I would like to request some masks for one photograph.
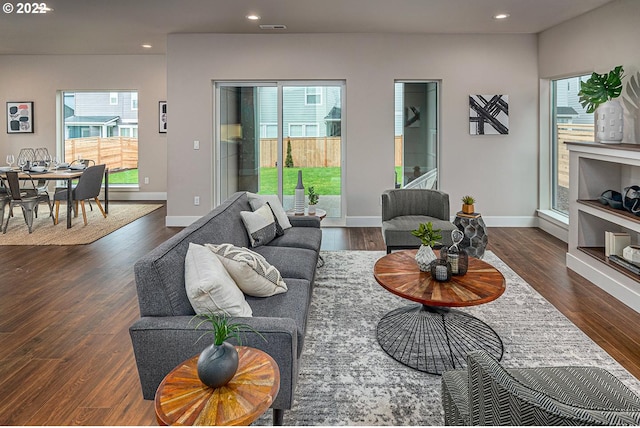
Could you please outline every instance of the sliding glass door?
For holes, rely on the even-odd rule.
[[[320,196],[317,207],[327,212],[327,218],[342,218],[342,129],[343,119],[342,114],[343,82],[275,82],[241,83],[216,83],[216,129],[217,201],[221,202],[237,191],[248,191],[261,194],[278,194],[286,210],[294,207],[294,195],[300,170],[306,193],[311,186]]]

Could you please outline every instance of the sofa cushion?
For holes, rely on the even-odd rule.
[[[231,244],[223,244],[217,245],[207,244],[206,247],[214,254],[218,257],[237,285],[245,294],[260,297],[267,297],[276,294],[287,292],[287,285],[283,279],[278,269],[273,266],[261,255],[248,249],[234,246]]]
[[[294,320],[297,328],[297,337],[298,345],[297,352],[299,357],[302,352],[306,327],[308,312],[308,308],[312,295],[310,282],[302,279],[284,278],[288,286],[287,293],[275,295],[268,298],[262,298],[250,296],[246,297],[247,302],[252,308],[254,317],[289,318]]]
[[[268,202],[279,225],[280,225],[284,231],[292,226],[280,200],[277,195],[259,195],[249,192],[247,192],[249,203],[254,211],[255,211],[266,203]]]
[[[292,278],[305,279],[309,281],[313,281],[315,276],[315,271],[318,259],[318,252],[302,248],[271,246],[256,247],[255,251],[262,255],[267,261],[277,269],[284,278]]]
[[[320,250],[322,238],[322,231],[320,228],[308,227],[293,227],[285,230],[283,235],[275,238],[267,245],[274,246],[304,248],[316,251],[316,252]]]
[[[216,255],[206,248],[198,244],[190,243],[185,259],[185,286],[188,298],[196,313],[200,314],[213,313],[234,316],[249,317],[253,314],[250,307],[246,302],[243,294]]]
[[[274,216],[269,205],[265,204],[255,211],[241,211],[240,214],[251,242],[251,246],[254,247],[265,245],[275,238],[277,229]]]
[[[448,246],[452,245],[451,232],[458,229],[454,224],[447,220],[441,220],[433,217],[418,215],[409,215],[407,216],[400,216],[383,222],[382,229],[383,236],[386,246],[408,246],[412,245],[418,247],[421,243],[420,239],[412,235],[411,231],[417,229],[421,223],[432,222],[434,229],[440,229],[442,237],[441,244]]]

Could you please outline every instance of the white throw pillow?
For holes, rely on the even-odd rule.
[[[285,230],[292,227],[288,217],[277,195],[258,195],[247,191],[247,194],[251,208],[255,211],[267,202],[268,202],[272,210],[277,221],[282,229]]]
[[[269,264],[263,256],[246,248],[241,247],[237,247],[231,244],[223,244],[217,245],[205,244],[215,255],[219,257],[222,263],[237,285],[245,294],[258,297],[266,297],[286,292],[288,289],[277,268]]]
[[[217,256],[208,249],[198,244],[190,243],[185,259],[185,286],[188,298],[196,314],[206,314],[211,312],[222,315],[245,317],[252,317],[252,310],[246,301],[244,296]]]
[[[252,248],[267,244],[276,237],[276,225],[274,216],[268,204],[266,204],[254,211],[241,211],[240,214],[250,239]]]

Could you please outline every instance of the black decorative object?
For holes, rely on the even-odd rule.
[[[238,367],[238,354],[236,348],[228,342],[224,342],[220,345],[212,344],[203,350],[200,355],[197,362],[197,370],[200,380],[206,385],[212,388],[216,388],[225,385],[232,379],[236,372]]]
[[[440,259],[433,260],[430,265],[430,271],[431,277],[437,281],[441,282],[445,282],[450,280],[452,275],[452,268],[450,263],[446,259],[438,258]]]
[[[450,265],[452,275],[463,275],[467,273],[468,267],[468,255],[466,250],[460,246],[464,236],[463,232],[459,230],[454,230],[452,233],[452,237],[453,245],[449,247],[443,247],[440,251],[441,260],[447,261]]]

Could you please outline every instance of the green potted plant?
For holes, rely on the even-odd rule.
[[[462,212],[466,214],[473,214],[475,211],[474,202],[475,204],[475,198],[471,196],[467,195],[466,195],[461,198],[463,204],[462,207]]]
[[[587,113],[594,113],[597,109],[596,120],[596,141],[604,143],[618,143],[622,141],[623,135],[623,113],[622,106],[617,99],[622,93],[623,66],[619,65],[607,73],[601,74],[594,72],[588,80],[580,83],[579,99],[582,106],[586,109]]]
[[[314,186],[310,186],[308,189],[308,200],[309,204],[308,209],[308,214],[311,215],[315,215],[316,209],[316,204],[318,203],[319,199],[319,194],[315,192]]]
[[[439,240],[442,239],[441,229],[434,229],[431,221],[426,223],[421,223],[417,229],[411,231],[412,235],[417,237],[421,240],[421,245],[417,252],[415,257],[419,268],[422,271],[430,271],[430,263],[437,258],[433,251],[433,247],[440,244]]]
[[[209,312],[210,313],[197,315],[193,318],[199,318],[200,322],[196,325],[196,329],[206,323],[210,323],[210,329],[202,334],[198,339],[198,341],[203,337],[209,334],[214,335],[214,342],[202,351],[199,356],[197,363],[197,370],[200,380],[206,385],[213,388],[217,388],[226,384],[232,379],[236,372],[238,367],[238,354],[235,346],[226,341],[231,338],[235,338],[241,346],[242,343],[240,333],[244,330],[250,330],[256,333],[264,339],[262,335],[245,323],[232,322],[228,316]]]

